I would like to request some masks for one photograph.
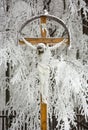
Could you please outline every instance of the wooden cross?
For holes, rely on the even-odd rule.
[[[40,19],[41,19],[41,25],[40,25],[40,28],[41,28],[41,38],[25,38],[26,40],[34,45],[38,44],[38,43],[44,43],[44,44],[47,44],[51,46],[51,45],[55,45],[55,44],[59,43],[65,39],[63,37],[60,37],[60,38],[46,38],[46,34],[47,33],[46,30],[42,30],[42,26],[43,24],[46,25],[46,18],[47,18],[47,16],[44,15],[44,16],[40,16]],[[67,42],[66,42],[67,45],[69,45],[69,43],[70,41],[69,41],[71,39],[67,38]],[[22,45],[22,44],[25,44],[24,41],[21,40],[19,42]],[[52,18],[51,16],[48,17]],[[32,20],[28,21],[31,22]],[[65,28],[67,28],[65,27]],[[39,18],[39,17],[38,17]],[[34,19],[33,19],[34,20]],[[57,21],[58,22],[58,21]],[[26,23],[27,24],[27,23]],[[24,26],[23,26],[24,27]],[[68,33],[68,32],[67,32]]]
[[[50,45],[50,46],[58,43],[64,40],[64,38],[46,38],[46,33],[47,35],[46,29],[44,29],[43,30],[42,25],[46,25],[46,16],[42,16],[40,17],[41,21],[40,28],[41,34],[41,38],[25,38],[27,41],[35,45],[35,44],[42,43]],[[41,130],[47,130],[47,104],[42,101],[42,95],[40,94],[41,101],[40,104],[40,114],[41,118],[40,116],[41,120]],[[19,43],[21,44],[25,44],[24,41],[20,40]],[[69,45],[69,40],[68,38],[66,44]]]

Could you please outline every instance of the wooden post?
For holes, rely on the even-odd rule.
[[[40,104],[40,114],[41,118],[40,116],[41,120],[41,130],[47,130],[47,104],[42,101],[42,95],[40,94],[41,101]],[[41,17],[41,26],[40,24],[41,28],[40,26],[41,30],[41,37],[45,38],[46,36],[46,30],[42,27],[45,26],[46,26],[46,17]],[[42,42],[43,42],[43,41],[42,40]]]
[[[40,116],[41,122],[41,130],[47,130],[47,104],[45,104],[42,100],[42,95],[40,94],[41,101],[40,102],[40,114],[41,118]]]

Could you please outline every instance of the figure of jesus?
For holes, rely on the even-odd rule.
[[[38,67],[40,82],[40,92],[42,96],[42,101],[45,103],[47,103],[48,92],[49,86],[48,88],[49,84],[49,80],[50,68],[50,64],[49,64],[51,56],[51,51],[56,50],[54,49],[60,48],[60,52],[62,48],[62,51],[65,47],[66,49],[67,44],[66,46],[66,41],[64,40],[61,42],[51,47],[47,46],[43,43],[39,43],[39,44],[35,46],[30,43],[27,41],[22,37],[22,39],[26,45],[30,47],[30,49],[35,50],[37,51],[38,57]]]

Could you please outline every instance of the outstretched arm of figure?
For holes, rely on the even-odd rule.
[[[30,47],[31,49],[35,50],[37,48],[30,43],[31,42],[26,41],[24,37],[22,37],[22,39],[26,45]]]
[[[66,43],[67,41],[65,38],[64,40],[51,47],[50,48],[51,51],[56,50],[54,49],[60,48],[64,49],[67,45]]]

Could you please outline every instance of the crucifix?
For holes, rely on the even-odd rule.
[[[30,48],[35,49],[37,50],[39,55],[42,57],[45,52],[47,49],[48,48],[49,50],[53,50],[63,44],[66,44],[64,45],[68,46],[70,42],[70,39],[69,32],[66,26],[63,21],[54,16],[49,15],[47,14],[43,14],[45,15],[36,16],[30,19],[22,25],[22,26],[19,32],[21,33],[22,29],[30,22],[36,19],[39,19],[40,17],[40,24],[41,38],[23,38],[22,36],[22,40],[19,40],[19,44],[27,44]],[[48,73],[49,67],[45,66],[43,66],[43,63],[42,65],[40,61],[39,68],[41,87],[42,86],[40,89],[41,89],[40,92],[40,116],[41,126],[41,130],[47,130],[47,98],[46,96],[44,97],[42,90],[44,91],[43,88],[45,84],[46,86],[45,82],[47,81],[43,80],[45,81],[41,81],[41,78],[44,78],[45,80],[45,77],[48,78],[49,71]],[[68,35],[68,36],[65,40],[63,37],[57,38],[49,38],[45,37],[47,36],[47,25],[46,27],[47,18],[53,19],[55,21],[59,23],[65,28]],[[44,70],[42,74],[42,69]],[[52,47],[49,47],[50,46]]]

